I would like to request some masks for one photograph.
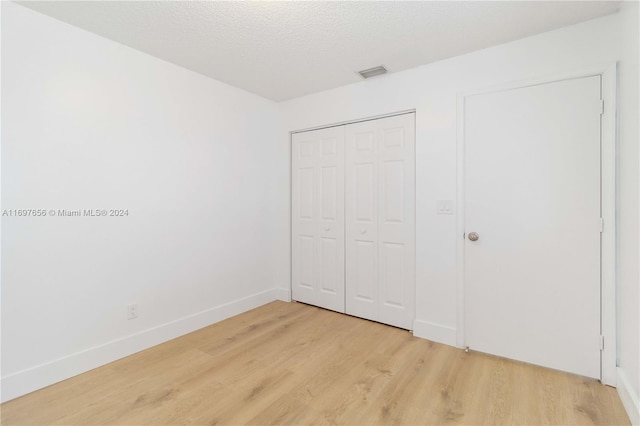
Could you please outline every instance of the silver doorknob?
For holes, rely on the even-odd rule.
[[[472,233],[469,233],[468,237],[470,241],[477,241],[479,238],[479,234],[475,232],[470,232]]]

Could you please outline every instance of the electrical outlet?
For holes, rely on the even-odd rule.
[[[133,304],[129,304],[127,307],[127,319],[129,320],[134,319],[138,317],[138,305],[139,304],[135,303]]]

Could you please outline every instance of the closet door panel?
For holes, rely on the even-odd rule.
[[[377,120],[378,167],[380,172],[379,183],[379,221],[378,226],[379,234],[379,260],[378,265],[379,287],[379,317],[378,321],[404,328],[411,329],[415,310],[415,159],[415,114],[408,114]]]
[[[294,134],[292,138],[292,299],[344,313],[344,137],[344,127],[332,128]]]
[[[317,164],[318,182],[317,192],[318,196],[317,222],[318,248],[317,279],[319,284],[317,305],[329,309],[345,313],[344,295],[345,283],[344,217],[344,126],[314,131],[319,133],[318,158]]]
[[[315,249],[316,242],[315,227],[315,213],[316,209],[315,190],[315,154],[316,135],[305,133],[293,134],[292,143],[292,294],[294,299],[312,304],[316,293],[315,266],[316,260]]]
[[[345,208],[346,218],[346,313],[377,321],[378,311],[378,276],[377,272],[378,254],[377,224],[378,208],[378,170],[376,132],[376,121],[367,121],[346,126],[346,181],[345,194],[346,204]]]

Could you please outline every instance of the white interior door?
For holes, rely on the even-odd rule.
[[[415,306],[415,122],[415,114],[407,114],[398,116],[346,125],[346,265],[346,313],[408,329],[412,328]]]
[[[344,191],[344,126],[293,134],[292,142],[292,299],[341,312],[345,312]]]
[[[466,237],[464,250],[465,304],[465,342],[472,349],[595,378],[600,378],[600,142],[601,86],[600,75],[466,97],[464,107],[464,216]],[[475,241],[470,241],[472,231],[480,237]]]

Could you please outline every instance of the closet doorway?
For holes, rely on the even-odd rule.
[[[292,299],[298,301],[411,330],[415,313],[415,112],[313,130],[292,133]]]

